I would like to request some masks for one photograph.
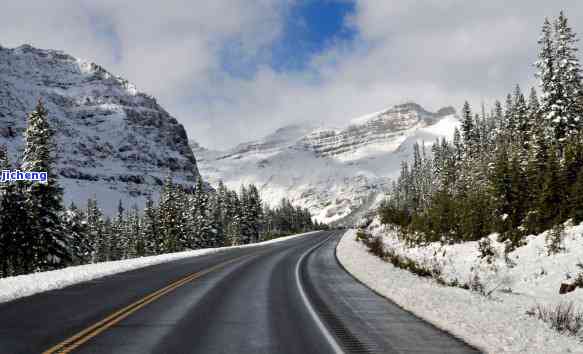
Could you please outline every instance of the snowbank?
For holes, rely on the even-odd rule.
[[[516,264],[513,268],[498,270],[498,280],[503,279],[506,283],[489,298],[461,288],[442,286],[430,278],[422,278],[392,265],[369,253],[363,244],[355,241],[355,231],[347,231],[338,246],[337,253],[339,260],[347,270],[374,290],[392,300],[401,306],[439,327],[450,332],[489,353],[561,353],[566,352],[583,353],[583,344],[576,338],[560,334],[550,329],[549,325],[526,314],[537,303],[555,303],[561,301],[572,301],[581,307],[583,303],[583,290],[579,289],[567,295],[558,295],[558,288],[567,271],[574,272],[577,259],[583,260],[583,225],[567,229],[565,243],[568,252],[547,257],[544,248],[544,234],[530,238],[530,242],[509,255]],[[493,279],[492,272],[479,267],[474,267],[478,253],[476,242],[438,248],[436,244],[425,248],[415,248],[407,250],[399,245],[397,240],[384,230],[376,230],[384,233],[385,244],[421,262],[432,256],[443,264],[443,276],[450,279],[455,278],[465,281],[477,269],[485,280]],[[497,281],[491,280],[492,285]]]
[[[196,257],[230,249],[247,248],[257,247],[284,241],[313,233],[312,231],[307,233],[284,237],[248,245],[204,249],[137,258],[132,259],[75,266],[57,270],[10,277],[0,279],[0,303],[35,294],[51,290],[57,289],[111,275],[158,264],[191,257]]]

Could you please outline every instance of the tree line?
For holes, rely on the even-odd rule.
[[[308,209],[295,207],[285,198],[278,207],[271,208],[263,204],[256,185],[241,186],[238,192],[229,189],[221,182],[215,190],[198,178],[194,186],[186,186],[174,183],[171,176],[165,178],[157,204],[150,195],[142,211],[136,206],[126,209],[120,199],[117,213],[113,218],[105,215],[99,207],[97,198],[90,198],[85,209],[72,204],[66,208],[63,204],[63,191],[58,183],[54,169],[55,159],[53,140],[54,133],[47,120],[48,113],[41,101],[28,117],[28,125],[24,135],[25,147],[22,162],[12,164],[5,146],[0,146],[0,170],[8,170],[18,167],[23,171],[42,171],[48,174],[48,183],[37,183],[22,181],[0,184],[0,277],[4,277],[89,263],[116,260],[195,249],[248,244],[282,236],[327,227],[314,221]]]
[[[481,112],[475,114],[468,102],[464,103],[461,113],[461,128],[455,130],[452,142],[442,138],[432,145],[431,154],[425,150],[425,144],[414,146],[412,163],[403,162],[398,180],[393,184],[392,193],[379,209],[381,221],[396,227],[408,242],[417,243],[438,241],[451,242],[478,240],[493,232],[498,232],[510,249],[519,246],[527,235],[534,234],[553,228],[561,228],[564,222],[571,218],[575,223],[583,222],[583,86],[576,44],[577,38],[562,11],[554,21],[545,19],[539,41],[540,47],[536,64],[540,95],[533,87],[526,96],[518,85],[506,97],[503,104],[497,100],[488,113],[482,104]]]

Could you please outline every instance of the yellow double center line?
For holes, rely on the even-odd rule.
[[[172,291],[202,276],[243,258],[249,257],[252,255],[245,255],[218,264],[212,267],[202,271],[193,273],[155,292],[150,294],[135,302],[119,310],[80,332],[47,350],[42,353],[44,354],[69,353],[78,347],[124,319],[133,313]]]

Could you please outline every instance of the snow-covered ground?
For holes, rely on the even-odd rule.
[[[564,242],[565,252],[548,257],[545,246],[545,234],[529,237],[528,244],[510,253],[509,258],[516,264],[512,268],[505,263],[501,243],[491,242],[499,254],[493,262],[496,269],[478,258],[477,242],[446,246],[432,244],[427,247],[406,248],[390,231],[380,226],[377,220],[370,229],[374,235],[383,235],[384,242],[387,247],[422,264],[440,264],[442,268],[442,278],[449,282],[456,279],[462,283],[468,282],[477,272],[487,291],[498,287],[489,298],[462,288],[439,285],[434,279],[420,277],[392,265],[369,253],[365,245],[355,240],[355,231],[348,231],[338,245],[337,256],[347,270],[374,290],[424,319],[489,353],[583,353],[583,341],[574,337],[561,334],[551,329],[548,324],[528,315],[528,311],[538,304],[545,305],[572,302],[583,311],[583,289],[578,289],[566,295],[558,295],[559,286],[569,272],[572,277],[577,273],[576,263],[583,262],[583,224],[567,228]]]
[[[246,245],[196,250],[144,257],[132,259],[75,266],[57,270],[5,278],[0,279],[0,303],[5,302],[43,292],[61,288],[115,274],[146,267],[152,265],[169,262],[181,259],[200,256],[210,254],[229,249],[246,248],[257,247],[284,241],[313,233],[312,231],[307,233],[284,237],[258,243]]]

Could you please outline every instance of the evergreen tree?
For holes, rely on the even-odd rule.
[[[28,126],[24,134],[25,142],[22,169],[26,171],[46,172],[48,176],[46,183],[28,183],[26,191],[27,202],[30,216],[29,220],[35,240],[32,246],[34,253],[34,264],[41,269],[60,267],[65,266],[72,261],[72,253],[70,247],[71,240],[66,233],[60,219],[60,215],[63,211],[62,198],[62,189],[58,184],[53,168],[55,162],[53,140],[54,133],[49,124],[46,110],[40,100],[34,110],[28,117]]]
[[[141,238],[143,239],[145,255],[153,255],[162,253],[163,242],[161,236],[158,213],[151,196],[152,195],[148,195],[146,201],[143,217],[143,226],[141,230]]]
[[[576,224],[583,222],[583,167],[579,172],[575,184],[571,187],[570,198],[569,197],[570,202],[571,216]]]
[[[87,206],[87,223],[89,239],[89,242],[93,251],[92,257],[92,262],[98,262],[107,260],[109,256],[109,241],[105,232],[104,221],[102,211],[99,209],[97,200],[93,197],[88,199]]]
[[[75,264],[84,264],[90,261],[92,256],[92,251],[93,251],[89,236],[89,229],[86,216],[83,211],[78,208],[73,202],[65,212],[63,216],[63,221],[64,227],[71,240],[71,248],[74,258],[73,260]]]
[[[127,216],[126,220],[126,224],[127,240],[124,246],[126,248],[124,251],[124,258],[133,258],[143,256],[146,254],[145,245],[145,241],[142,237],[142,227],[138,207],[136,204],[131,209]]]
[[[567,18],[562,11],[555,22],[555,41],[556,45],[554,73],[553,77],[554,81],[554,85],[552,89],[557,99],[553,103],[553,107],[554,119],[561,121],[557,123],[562,127],[565,126],[567,137],[573,136],[581,131],[583,115],[583,111],[580,106],[578,100],[583,92],[582,87],[580,64],[576,55],[578,39],[568,24]]]
[[[462,111],[462,135],[465,151],[469,156],[473,156],[473,152],[474,146],[473,147],[474,137],[474,120],[472,114],[471,108],[468,102],[466,101],[463,106]]]
[[[209,193],[201,178],[198,178],[196,184],[192,200],[190,214],[191,212],[192,228],[195,236],[194,247],[199,248],[203,248],[210,247],[213,242],[214,236],[209,198]]]
[[[15,275],[25,273],[33,268],[32,257],[31,230],[27,221],[29,217],[24,191],[24,184],[20,182],[10,183],[0,183],[0,277]],[[0,171],[11,169],[11,165],[7,151],[6,146],[0,144]]]
[[[179,215],[178,216],[179,211],[176,204],[176,189],[171,176],[167,176],[164,181],[160,198],[159,207],[159,228],[163,244],[161,247],[162,251],[166,253],[176,252],[180,250],[179,235],[179,229],[180,225],[178,225]]]
[[[553,39],[553,31],[552,26],[549,20],[545,18],[542,28],[542,34],[538,42],[540,46],[540,50],[538,54],[538,59],[536,63],[537,71],[536,75],[539,80],[539,84],[541,91],[541,115],[549,124],[547,125],[551,126],[550,122],[554,121],[556,113],[553,107],[557,98],[555,87],[556,85],[554,75],[556,62],[555,51],[555,45]],[[557,132],[554,136],[560,136],[562,132]]]
[[[520,86],[516,85],[513,104],[514,107],[513,112],[514,116],[513,120],[516,124],[516,136],[517,148],[521,157],[525,162],[531,136],[531,125],[528,108],[525,98],[521,91]]]
[[[236,192],[234,191],[230,191],[227,193],[227,197],[226,218],[227,222],[226,233],[226,239],[227,245],[240,245],[242,241],[241,240],[241,230],[242,210],[240,200]]]
[[[543,184],[540,195],[538,197],[537,209],[539,216],[539,223],[540,227],[538,231],[542,231],[549,228],[558,221],[562,214],[561,206],[562,204],[562,199],[565,194],[564,191],[565,184],[563,183],[558,156],[559,153],[557,145],[553,145],[550,150],[546,166],[544,170]]]

